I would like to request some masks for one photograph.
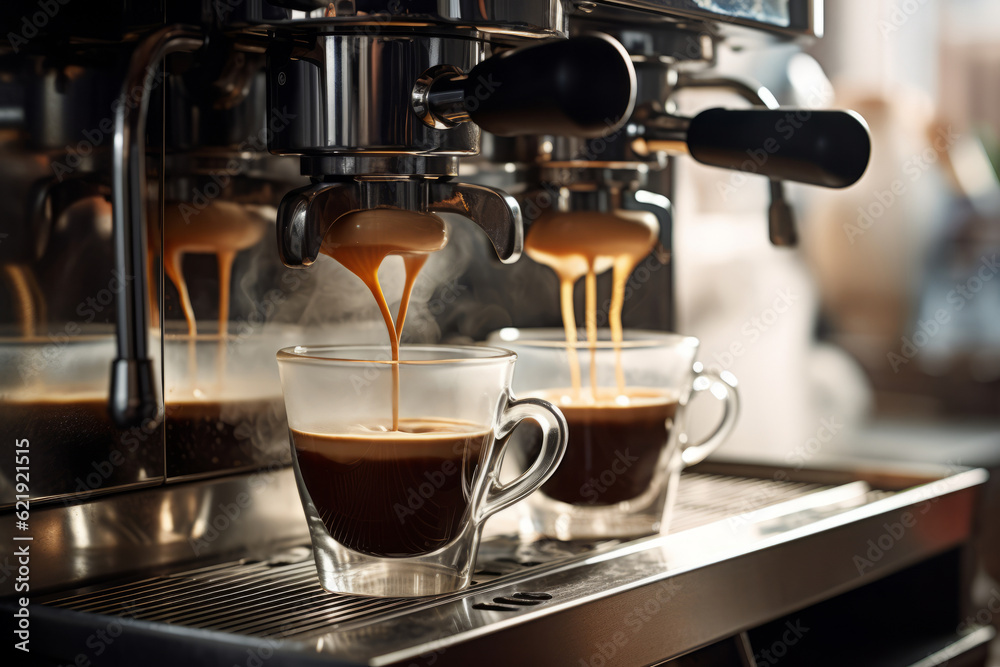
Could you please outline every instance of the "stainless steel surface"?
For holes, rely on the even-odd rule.
[[[984,656],[987,651],[987,646],[997,635],[996,629],[991,626],[984,626],[973,630],[950,645],[913,664],[911,667],[944,667],[950,664],[966,664],[956,662],[956,658],[965,657],[978,649]]]
[[[606,7],[624,7],[641,10],[676,19],[686,19],[705,20],[772,31],[780,33],[821,36],[823,31],[823,0],[604,0],[591,3],[577,3],[577,5],[593,5],[602,9]],[[579,12],[587,15],[592,12]]]
[[[246,19],[253,27],[288,31],[307,30],[319,32],[337,30],[365,33],[378,32],[393,24],[401,25],[405,28],[430,32],[459,28],[475,30],[494,39],[533,38],[559,35],[564,29],[564,18],[562,2],[550,0],[453,0],[448,2],[418,3],[414,6],[392,0],[352,0],[334,3],[323,1],[312,1],[313,7],[305,7],[309,3],[300,1],[277,0],[268,4],[277,7],[287,7],[280,16],[276,16],[257,3],[248,3],[245,16],[232,16],[231,24],[239,25],[239,19]]]
[[[673,657],[856,587],[968,540],[976,487],[986,479],[984,471],[972,470],[945,477],[873,474],[889,488],[878,491],[862,480],[834,486],[790,481],[788,473],[774,471],[763,480],[702,473],[684,477],[672,533],[630,542],[583,545],[519,541],[499,536],[484,542],[474,587],[464,593],[424,601],[368,600],[321,594],[305,550],[277,553],[272,560],[233,562],[49,597],[32,611],[50,622],[105,625],[108,616],[66,616],[64,609],[117,616],[132,641],[146,641],[167,631],[199,642],[219,641],[238,633],[241,646],[267,646],[283,658],[319,656],[372,665],[420,663],[432,654],[438,664],[520,664],[579,665],[624,630],[629,638],[617,658],[624,664],[646,664]],[[906,515],[919,517],[873,564],[859,573],[855,558],[893,522],[908,521]],[[845,482],[852,478],[832,471],[825,476]],[[914,488],[893,490],[917,479],[925,482]]]
[[[427,125],[410,110],[411,94],[414,85],[429,68],[448,65],[468,71],[485,57],[485,43],[467,38],[384,34],[346,34],[315,37],[306,48],[291,45],[285,50],[280,43],[272,43],[268,53],[268,98],[272,116],[279,114],[292,119],[284,128],[269,133],[268,146],[272,152],[284,155],[332,155],[342,153],[374,153],[429,154],[451,156],[475,154],[479,147],[479,128],[473,124],[465,123],[449,129],[436,129]]]
[[[461,69],[450,65],[442,65],[428,69],[417,80],[411,92],[411,104],[414,112],[423,123],[436,129],[449,129],[470,119],[465,103],[465,90],[459,83],[464,81],[469,77]]]
[[[51,604],[94,613],[112,613],[126,602],[140,619],[267,637],[289,638],[326,630],[331,624],[360,619],[368,621],[387,610],[399,609],[401,600],[366,600],[359,608],[356,597],[328,594],[320,588],[309,548],[294,548],[287,552],[267,554],[261,561],[251,558],[140,581],[119,587],[105,588],[70,599],[55,599]],[[709,475],[688,474],[684,476],[672,532],[681,532],[749,511],[810,496],[813,503],[832,494],[845,495],[843,490],[823,485],[788,482],[774,482]],[[618,540],[562,543],[554,540],[523,542],[505,535],[484,539],[474,576],[476,588],[506,580],[587,554],[606,553],[622,543]],[[847,485],[845,498],[864,498],[867,488]],[[276,606],[297,610],[309,608],[310,614],[274,614]],[[231,491],[215,488],[212,493],[219,496],[222,508]],[[276,503],[282,486],[260,500]],[[426,607],[427,600],[406,601],[406,608]],[[191,535],[187,541],[196,545],[206,536]],[[245,594],[252,593],[253,605]]]
[[[305,26],[318,30],[345,29],[374,30],[391,22],[407,23],[430,31],[459,26],[472,28],[494,39],[558,34],[564,30],[564,11],[574,16],[614,16],[620,11],[645,13],[652,20],[662,17],[674,22],[697,20],[721,22],[781,33],[822,35],[822,0],[600,0],[567,3],[539,0],[460,0],[444,3],[423,4],[415,8],[389,0],[358,0],[334,3],[316,1],[308,9],[305,2],[278,0],[270,5],[290,8],[278,16],[255,3],[227,17],[234,26],[247,24],[250,29],[294,30]]]
[[[271,468],[245,474],[131,491],[70,503],[31,506],[32,592],[49,590],[129,572],[216,558],[227,553],[272,550],[280,546],[307,543],[308,533],[291,469],[276,462]],[[0,513],[0,534],[15,535],[15,513]],[[0,581],[0,597],[14,593],[13,577]],[[6,566],[14,561],[9,552],[2,552],[0,564]]]

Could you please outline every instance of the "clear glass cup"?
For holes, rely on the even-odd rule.
[[[504,329],[490,335],[488,343],[515,350],[519,357],[513,385],[518,395],[546,398],[560,408],[569,423],[569,447],[558,470],[527,502],[529,530],[562,540],[641,536],[667,530],[682,468],[702,461],[727,438],[737,419],[739,404],[735,378],[728,372],[718,375],[704,370],[695,360],[699,343],[695,337],[648,331],[627,330],[619,347],[611,343],[609,331],[601,331],[596,347],[592,351],[581,331],[580,342],[568,347],[563,329]],[[691,442],[686,432],[685,409],[693,393],[707,392],[723,402],[722,418],[712,433],[699,442]],[[538,446],[538,434],[530,429],[518,429],[509,448],[514,459],[528,460]]]
[[[508,350],[486,347],[442,346],[402,346],[399,362],[393,362],[385,345],[285,347],[277,356],[289,428],[295,474],[309,527],[322,587],[332,592],[383,597],[438,595],[459,590],[469,585],[483,525],[488,517],[530,495],[554,472],[566,449],[567,432],[563,415],[548,402],[533,398],[515,400],[510,391],[516,355]],[[507,484],[499,482],[499,468],[507,436],[525,419],[535,421],[541,432],[538,451],[523,473]],[[394,369],[398,369],[398,431],[391,428]]]

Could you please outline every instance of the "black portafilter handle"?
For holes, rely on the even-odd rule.
[[[850,111],[820,111],[783,109],[767,110],[743,110],[709,109],[690,119],[686,137],[687,148],[694,159],[707,165],[760,174],[775,179],[835,188],[847,187],[856,182],[866,170],[871,152],[871,140],[867,125],[859,115]]]
[[[618,129],[630,116],[635,103],[636,75],[630,58],[619,42],[605,35],[592,34],[566,39],[550,40],[508,51],[484,60],[465,75],[441,76],[433,81],[423,106],[417,103],[416,108],[427,109],[434,120],[450,122],[472,121],[488,132],[502,136],[549,134],[590,138],[608,134]],[[426,121],[428,114],[417,111]]]

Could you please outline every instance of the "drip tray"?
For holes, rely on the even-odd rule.
[[[462,593],[427,599],[370,599],[329,594],[320,587],[308,546],[290,548],[260,560],[243,559],[159,576],[50,595],[33,601],[33,615],[44,617],[56,644],[77,633],[86,647],[86,632],[114,623],[122,628],[117,652],[134,643],[136,653],[174,665],[191,655],[208,664],[247,664],[248,656],[267,657],[267,665],[320,663],[425,665],[538,663],[577,665],[610,640],[630,662],[646,664],[670,658],[858,585],[964,541],[969,535],[975,487],[986,481],[982,470],[912,474],[808,472],[782,473],[746,465],[705,465],[683,476],[670,534],[629,541],[563,542],[545,539],[523,541],[508,535],[493,535],[482,542],[472,587]],[[875,562],[864,558],[868,542],[908,511],[917,518]]]

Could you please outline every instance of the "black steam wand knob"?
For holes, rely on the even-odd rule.
[[[467,73],[451,66],[438,66],[427,71],[414,86],[411,100],[414,111],[427,125],[445,130],[470,120],[485,130],[501,136],[550,134],[563,136],[598,137],[617,130],[631,116],[636,96],[636,75],[630,58],[619,42],[605,35],[592,34],[568,39],[551,40],[511,50],[484,60]]]
[[[677,154],[687,154],[706,165],[759,174],[771,178],[771,204],[769,210],[769,233],[772,243],[781,246],[795,245],[797,239],[792,212],[782,193],[782,181],[790,181],[841,189],[855,183],[865,172],[870,157],[871,143],[868,127],[859,115],[851,111],[817,111],[788,109],[746,110],[710,109],[690,118],[644,109],[630,125],[633,149],[641,155],[659,151]]]
[[[774,179],[797,182],[832,188],[842,188],[854,184],[867,169],[871,148],[869,130],[863,119],[853,111],[819,111],[784,109],[768,110],[748,109],[744,110],[710,109],[690,118],[661,113],[643,118],[631,128],[635,137],[631,145],[640,155],[658,151],[687,154],[706,165],[759,174]]]
[[[854,184],[866,170],[870,156],[871,142],[868,127],[859,115],[851,111],[820,111],[781,109],[773,110],[741,110],[709,109],[691,119],[686,132],[687,150],[695,160],[707,165],[758,173],[772,178],[834,188],[842,188]]]

